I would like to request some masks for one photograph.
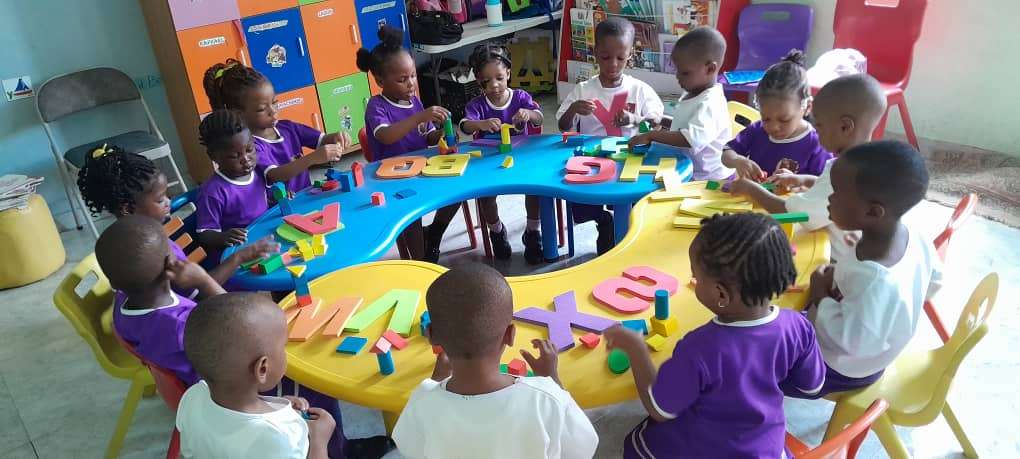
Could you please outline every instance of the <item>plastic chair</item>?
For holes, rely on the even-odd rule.
[[[194,189],[176,196],[171,200],[170,207],[172,216],[163,227],[167,237],[172,239],[176,233],[180,235],[173,241],[188,254],[188,260],[194,263],[201,264],[207,269],[211,269],[218,260],[209,260],[213,263],[209,266],[204,263],[208,257],[206,251],[196,243],[194,248],[189,251],[188,247],[194,243],[193,234],[196,234],[196,216],[193,210],[187,215],[182,218],[179,215],[189,203],[194,210],[194,203],[200,189]]]
[[[786,446],[796,459],[853,459],[862,443],[865,439],[871,426],[875,421],[888,407],[887,401],[880,399],[874,401],[864,414],[844,429],[835,437],[812,449],[788,432],[786,436]]]
[[[867,59],[867,72],[879,81],[885,92],[888,104],[887,111],[873,133],[875,140],[883,137],[888,115],[888,108],[898,106],[906,136],[910,144],[919,150],[919,145],[911,122],[904,95],[910,76],[915,45],[919,37],[928,0],[899,0],[897,4],[889,6],[890,2],[881,2],[874,0],[837,0],[833,29],[835,37],[833,48],[851,48],[859,50]]]
[[[955,414],[945,401],[954,377],[964,358],[988,332],[987,318],[994,306],[998,291],[999,279],[997,274],[991,273],[985,277],[975,289],[962,313],[955,330],[949,341],[941,347],[933,350],[907,351],[899,356],[876,383],[860,391],[838,394],[834,411],[829,423],[825,438],[834,438],[842,427],[860,416],[874,400],[883,399],[889,401],[890,408],[878,418],[872,427],[891,458],[905,458],[910,457],[895,430],[895,425],[916,427],[931,424],[941,413],[960,443],[966,456],[974,459],[978,455],[964,432]]]
[[[811,7],[801,4],[770,3],[749,5],[742,9],[738,20],[737,33],[739,44],[739,55],[734,70],[764,70],[778,62],[792,49],[806,50],[812,29],[813,13]],[[753,93],[757,88],[757,82],[742,84],[729,84],[722,74],[718,82],[723,83],[725,91]]]
[[[935,238],[934,243],[937,253],[942,262],[945,262],[950,239],[955,232],[973,213],[976,207],[978,199],[977,194],[971,193],[964,196],[957,205],[944,230]],[[949,341],[950,337],[934,305],[931,301],[925,301],[924,306],[924,310],[929,319],[941,340],[945,343]]]
[[[728,109],[731,119],[731,132],[734,137],[747,126],[761,119],[759,112],[752,107],[736,101],[728,101]]]
[[[119,335],[115,335],[121,346],[140,361],[147,367],[155,383],[157,393],[161,396],[167,406],[175,414],[181,399],[187,388],[185,384],[172,372],[152,363],[136,353],[132,345],[123,340]],[[175,426],[172,433],[170,442],[168,446],[167,459],[176,459],[179,455],[180,448],[179,441],[179,432]]]
[[[96,359],[104,370],[113,377],[129,380],[131,384],[104,457],[109,458],[117,457],[133,418],[134,413],[143,394],[150,393],[154,388],[154,380],[145,366],[118,343],[118,339],[110,327],[103,324],[103,316],[112,310],[113,292],[107,279],[99,267],[95,255],[91,253],[81,261],[60,284],[54,293],[53,300],[56,307],[68,320],[77,332],[91,348]],[[84,296],[80,296],[75,290],[87,280],[94,277],[95,282]]]
[[[36,96],[37,113],[47,135],[78,230],[83,227],[73,206],[77,204],[94,236],[98,238],[98,233],[89,210],[85,205],[76,186],[76,172],[84,166],[87,156],[97,145],[114,144],[131,153],[136,153],[155,161],[161,158],[168,158],[173,174],[169,186],[178,185],[186,191],[187,187],[176,164],[171,155],[170,147],[157,127],[148,107],[131,78],[118,69],[99,67],[57,76],[48,80],[39,87]],[[148,125],[147,130],[134,130],[98,139],[64,150],[58,146],[53,130],[53,124],[66,116],[111,104],[136,100],[144,111]]]

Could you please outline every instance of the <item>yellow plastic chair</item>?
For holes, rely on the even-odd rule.
[[[844,426],[854,422],[876,399],[886,399],[891,406],[871,426],[891,458],[909,458],[908,453],[894,429],[895,425],[915,427],[931,424],[941,413],[960,442],[966,457],[974,458],[978,456],[973,446],[964,434],[957,417],[945,401],[954,377],[964,358],[988,332],[986,321],[995,303],[998,291],[999,279],[997,274],[991,273],[976,287],[963,311],[951,338],[941,347],[933,350],[904,352],[887,368],[879,381],[863,390],[839,394],[825,437],[829,439],[837,435]]]
[[[90,347],[101,367],[113,377],[130,380],[131,384],[111,439],[105,454],[105,458],[114,458],[118,455],[138,404],[143,394],[153,394],[155,389],[154,382],[147,368],[135,357],[123,348],[109,326],[104,326],[104,318],[112,309],[113,293],[108,280],[100,269],[94,253],[82,260],[60,284],[54,294],[53,301],[59,311],[67,318],[74,328]],[[90,276],[95,276],[96,282],[82,298],[75,290]]]
[[[728,101],[728,109],[731,119],[731,133],[734,137],[745,128],[746,124],[738,123],[738,116],[747,120],[747,124],[749,124],[761,120],[760,113],[752,107],[736,101]]]

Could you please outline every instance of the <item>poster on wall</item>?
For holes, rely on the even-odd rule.
[[[32,97],[34,93],[32,86],[30,76],[22,76],[17,78],[5,79],[2,82],[3,88],[7,101],[12,101]]]

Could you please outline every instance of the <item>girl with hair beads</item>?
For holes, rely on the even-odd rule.
[[[756,96],[762,119],[748,126],[729,142],[723,152],[722,161],[725,166],[735,169],[739,177],[760,181],[780,170],[795,174],[820,175],[825,165],[833,156],[821,146],[818,133],[805,118],[811,109],[811,99],[803,51],[794,49],[790,51],[780,62],[769,67],[757,88]]]
[[[403,31],[384,25],[378,32],[380,42],[371,50],[360,48],[357,53],[357,67],[365,72],[370,72],[382,90],[381,94],[371,97],[366,107],[365,121],[368,143],[377,160],[401,155],[437,144],[443,132],[435,126],[445,121],[450,115],[449,111],[439,106],[424,107],[415,93],[417,86],[417,76],[413,58],[401,45]],[[437,262],[443,233],[459,208],[460,204],[454,204],[438,210],[433,220],[433,226],[426,231],[419,220],[406,228],[401,236],[413,259]]]
[[[258,164],[262,167],[265,181],[269,183],[285,182],[288,190],[295,193],[312,185],[308,169],[313,165],[337,161],[351,144],[350,136],[345,133],[324,134],[316,129],[293,121],[277,119],[276,93],[270,81],[263,74],[232,59],[228,59],[225,63],[215,64],[206,71],[203,84],[213,109],[234,109],[241,113],[243,121],[250,130],[258,151]],[[302,155],[303,148],[315,149],[314,154]]]
[[[167,178],[149,159],[137,154],[129,153],[118,147],[104,144],[87,156],[86,164],[78,173],[77,184],[83,199],[95,216],[106,210],[119,219],[130,214],[151,218],[161,224],[170,216],[170,200],[167,194]],[[210,271],[209,275],[222,285],[228,280],[241,264],[261,257],[270,252],[275,252],[279,247],[270,237],[237,251]],[[171,253],[177,260],[186,261],[187,257],[182,248],[170,239],[169,244]]]
[[[628,355],[640,399],[649,415],[625,438],[624,458],[671,457],[681,452],[688,457],[743,457],[776,458],[792,456],[784,449],[785,427],[782,384],[792,385],[806,393],[817,392],[823,386],[826,371],[811,323],[800,313],[773,305],[770,301],[784,292],[796,280],[796,272],[786,236],[770,216],[753,213],[715,216],[704,221],[689,250],[696,297],[714,316],[711,321],[687,333],[676,345],[670,358],[656,370],[642,336],[617,325],[605,332],[607,347],[620,349]]]

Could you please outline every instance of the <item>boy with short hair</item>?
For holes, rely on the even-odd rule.
[[[521,354],[537,376],[518,378],[499,372],[500,358],[506,347],[514,344],[515,327],[512,323],[513,301],[510,287],[499,273],[487,265],[473,263],[455,267],[438,277],[428,289],[426,300],[431,319],[428,331],[432,343],[442,347],[432,378],[424,380],[412,394],[393,431],[393,437],[402,455],[411,458],[478,457],[495,458],[591,458],[599,441],[592,424],[568,393],[560,387],[557,372],[557,353],[547,340],[533,340],[532,344],[539,350],[538,358],[523,349]]]

